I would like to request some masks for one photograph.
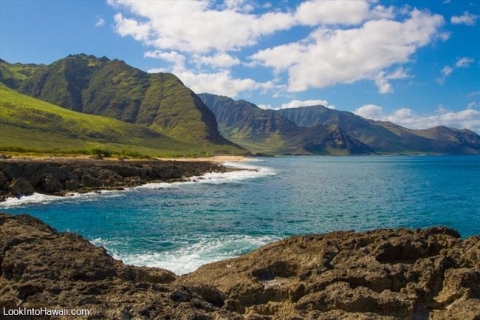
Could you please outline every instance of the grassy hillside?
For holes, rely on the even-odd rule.
[[[111,118],[74,112],[34,98],[21,94],[1,83],[0,84],[0,151],[47,153],[92,154],[102,150],[106,153],[121,154],[133,156],[147,155],[151,157],[166,156],[205,156],[217,153],[238,153],[238,148],[227,146],[221,148],[208,145],[180,142],[143,126],[125,123]]]
[[[219,134],[215,117],[202,101],[175,76],[167,73],[150,74],[134,68],[119,60],[111,60],[105,57],[99,58],[83,54],[69,56],[55,62],[29,77],[18,89],[21,93],[55,104],[64,108],[85,113],[106,116],[130,123],[140,124],[158,132],[180,141],[205,145],[218,145],[222,148],[232,149],[232,144]]]

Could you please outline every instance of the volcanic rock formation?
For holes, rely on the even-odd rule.
[[[31,216],[0,214],[0,310],[11,310],[17,308],[81,308],[90,310],[89,319],[318,319],[480,319],[480,235],[462,240],[457,232],[447,228],[380,230],[357,233],[353,231],[294,237],[273,243],[240,257],[205,265],[193,273],[178,277],[169,271],[155,268],[128,266],[108,255],[105,249],[94,246],[80,236],[70,233],[60,233]],[[58,319],[46,315],[43,319]]]

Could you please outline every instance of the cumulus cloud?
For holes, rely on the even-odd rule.
[[[230,71],[224,70],[212,73],[197,73],[184,69],[174,69],[173,72],[184,84],[195,92],[200,93],[208,92],[214,94],[225,95],[234,98],[240,93],[245,91],[256,90],[264,91],[268,90],[281,89],[282,86],[276,84],[271,81],[263,82],[258,82],[250,78],[236,78],[231,75]],[[153,73],[160,72],[166,72],[166,70],[162,68],[158,69],[151,69],[147,72]]]
[[[328,25],[354,25],[359,24],[369,19],[391,18],[393,14],[393,9],[378,5],[372,6],[371,2],[366,0],[359,0],[346,3],[341,1],[303,1],[293,12],[271,11],[259,14],[252,13],[253,9],[259,4],[253,1],[238,1],[226,0],[220,5],[213,1],[204,0],[192,1],[151,1],[107,0],[109,4],[119,9],[124,7],[132,16],[128,17],[121,13],[115,14],[116,30],[121,36],[131,36],[147,45],[151,45],[159,49],[164,48],[189,52],[208,52],[212,50],[217,50],[223,52],[236,49],[255,44],[261,36],[269,35],[282,30],[287,30],[294,26],[301,25],[314,26],[319,24]]]
[[[409,108],[401,108],[389,113],[384,112],[382,107],[372,104],[368,104],[355,109],[354,113],[365,118],[384,121],[388,121],[413,129],[424,129],[442,125],[461,129],[465,128],[480,133],[480,111],[470,107],[456,112],[450,111],[441,104],[437,110],[436,114],[432,115],[419,115]]]
[[[240,64],[240,60],[237,58],[225,53],[218,53],[218,54],[210,56],[194,55],[193,58],[196,63],[200,65],[204,65],[211,66],[217,68],[227,68],[236,65]]]
[[[451,19],[451,23],[454,24],[464,24],[470,26],[474,26],[478,17],[478,15],[472,14],[467,11],[465,11],[462,15],[458,16],[452,16]]]
[[[153,51],[147,51],[144,55],[144,57],[154,58],[163,60],[169,62],[173,64],[175,69],[180,70],[186,69],[185,68],[185,63],[186,57],[183,55],[175,51],[165,52],[160,50],[157,50]]]
[[[195,71],[190,72],[190,79],[216,74],[237,82],[226,86],[224,94],[231,91],[233,87],[244,87],[238,83],[249,83],[251,79],[239,79],[231,76],[230,69],[235,66],[261,66],[271,69],[274,75],[286,78],[286,91],[299,92],[314,88],[322,88],[340,83],[353,83],[360,80],[371,80],[377,85],[379,93],[386,94],[394,91],[393,81],[409,77],[400,65],[409,62],[413,54],[420,48],[427,45],[436,39],[447,40],[450,35],[441,31],[444,21],[442,16],[409,7],[396,8],[384,6],[373,0],[339,1],[322,1],[310,0],[295,2],[281,10],[268,4],[250,0],[144,1],[118,0],[106,0],[117,12],[114,16],[115,31],[121,36],[134,38],[150,49],[144,56],[161,59],[172,64],[172,70],[178,70],[182,66]],[[310,34],[299,41],[268,47],[268,37],[300,26],[310,28]],[[266,44],[261,51],[256,47],[259,43]],[[246,61],[242,61],[249,51],[253,52]]]
[[[291,108],[295,108],[308,106],[312,106],[321,105],[331,109],[335,109],[335,106],[328,103],[328,101],[324,100],[312,99],[314,100],[291,100],[290,102],[282,104],[280,108],[279,109]]]
[[[306,90],[310,88],[321,88],[338,83],[352,83],[359,80],[369,79],[374,80],[379,88],[380,93],[387,93],[392,91],[384,70],[394,65],[408,62],[410,57],[419,48],[428,44],[440,34],[439,29],[444,23],[443,17],[415,9],[410,13],[410,17],[403,22],[384,19],[367,21],[361,27],[355,28],[333,30],[325,27],[319,27],[305,40],[259,51],[251,56],[252,60],[261,62],[264,66],[273,68],[277,71],[287,71],[289,76],[289,91],[297,92]]]

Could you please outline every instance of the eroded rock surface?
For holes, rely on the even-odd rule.
[[[108,255],[105,250],[94,246],[80,236],[70,233],[59,233],[37,219],[27,215],[15,216],[0,213],[0,310],[22,307],[31,308],[83,308],[91,311],[89,319],[232,319],[241,318],[231,312],[221,309],[222,300],[216,301],[222,295],[217,289],[204,285],[193,288],[171,283],[177,277],[171,272],[164,269],[128,266]]]
[[[359,233],[351,232],[336,232],[323,235],[299,236],[272,243],[241,257],[205,265],[193,273],[178,277],[169,271],[156,268],[128,266],[108,255],[104,249],[96,247],[78,235],[58,232],[32,216],[0,214],[0,309],[22,307],[85,308],[91,311],[90,319],[353,319],[445,319],[480,320],[480,235],[462,240],[457,232],[448,228],[380,230]]]
[[[480,237],[473,237],[463,241],[455,230],[444,228],[433,228],[425,230],[378,230],[360,233],[350,232],[336,232],[323,235],[299,236],[270,244],[244,256],[203,266],[193,273],[177,279],[174,283],[192,286],[208,283],[219,289],[226,295],[225,308],[243,315],[248,319],[460,319],[480,319]]]

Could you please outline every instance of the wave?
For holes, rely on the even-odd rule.
[[[99,196],[108,196],[113,197],[117,196],[120,191],[114,190],[103,190],[96,192],[80,193],[74,192],[68,193],[64,196],[47,195],[45,194],[35,193],[32,195],[27,196],[23,196],[19,198],[13,197],[7,198],[4,202],[0,202],[0,209],[3,208],[25,207],[37,205],[42,205],[60,201],[65,202],[72,201],[70,202],[83,201],[93,201],[97,200]]]
[[[171,271],[178,275],[189,273],[194,271],[205,264],[236,257],[249,252],[273,241],[279,240],[281,237],[273,236],[262,236],[256,237],[245,235],[226,235],[215,238],[199,238],[195,243],[185,244],[176,249],[160,252],[126,253],[122,252],[115,248],[123,246],[120,242],[109,240],[104,240],[100,238],[89,240],[92,244],[105,247],[110,254],[115,258],[121,260],[126,264],[140,266],[156,267],[166,269]]]
[[[180,185],[204,183],[216,184],[240,182],[249,179],[255,179],[275,175],[274,170],[270,168],[245,164],[233,163],[226,162],[224,165],[225,167],[239,170],[220,173],[210,173],[200,176],[195,176],[187,179],[187,181],[170,183],[166,182],[156,183],[149,183],[120,191],[116,190],[102,190],[98,192],[80,193],[71,192],[66,196],[57,196],[35,193],[29,196],[24,196],[20,198],[11,197],[0,203],[0,208],[26,207],[33,205],[41,205],[51,203],[57,201],[67,201],[72,200],[79,201],[92,201],[97,200],[99,196],[118,196],[119,193],[131,190],[152,189],[158,189],[176,187]]]
[[[159,183],[149,183],[133,188],[136,189],[150,189],[171,188],[179,185],[204,183],[211,184],[233,183],[251,179],[256,179],[276,175],[275,171],[271,168],[244,164],[226,162],[223,165],[228,168],[235,169],[239,169],[234,171],[224,172],[217,172],[207,173],[201,176],[196,176],[188,178],[187,180],[182,182],[166,183],[165,182]]]

